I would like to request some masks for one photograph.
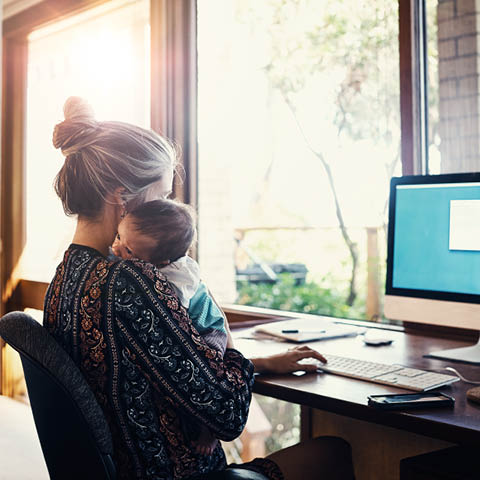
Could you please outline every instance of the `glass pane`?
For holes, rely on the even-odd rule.
[[[86,98],[92,106],[98,120],[121,120],[149,127],[150,118],[149,25],[149,0],[108,2],[100,7],[37,30],[30,35],[28,41],[28,53],[26,151],[26,165],[27,243],[21,259],[22,278],[49,282],[64,251],[71,240],[75,222],[64,215],[61,204],[53,189],[53,181],[63,162],[63,155],[52,146],[52,134],[54,125],[63,119],[62,107],[67,97],[74,95]]]
[[[249,416],[246,426],[240,437],[231,442],[222,442],[227,458],[227,463],[240,463],[252,460],[256,457],[263,457],[284,448],[294,445],[300,441],[300,406],[292,403],[265,396],[254,394],[250,405]]]
[[[382,315],[382,300],[386,251],[385,230],[389,177],[401,174],[400,143],[398,25],[398,4],[389,0],[302,0],[275,0],[260,2],[253,0],[200,0],[198,5],[199,101],[199,258],[204,276],[212,290],[222,301],[355,318],[377,318]]]
[[[477,18],[480,8],[476,2],[457,0],[426,0],[428,54],[429,154],[429,173],[443,173],[480,171],[480,155],[479,150],[480,130],[479,76],[480,72],[479,54],[480,50],[479,34]]]

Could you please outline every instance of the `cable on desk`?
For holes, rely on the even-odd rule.
[[[476,381],[470,380],[466,378],[455,369],[456,368],[450,367],[444,367],[444,370],[447,370],[453,373],[459,377],[460,379],[466,383],[478,385],[480,385],[480,381]]]

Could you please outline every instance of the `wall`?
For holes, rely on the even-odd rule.
[[[441,169],[442,173],[469,171],[478,171],[480,163],[480,98],[479,94],[480,54],[480,0],[439,0],[437,9],[438,27],[438,44],[439,62],[438,66],[439,96]]]

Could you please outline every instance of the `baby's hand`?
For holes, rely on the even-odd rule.
[[[215,449],[217,445],[218,441],[210,431],[205,428],[201,432],[197,441],[195,449],[196,452],[202,455],[211,455]]]
[[[197,445],[196,448],[196,452],[202,455],[210,455],[214,452],[216,445],[217,441],[214,441],[216,442],[210,445]]]

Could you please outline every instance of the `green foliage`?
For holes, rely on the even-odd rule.
[[[325,287],[313,282],[307,282],[297,286],[290,274],[281,274],[279,280],[274,284],[238,282],[237,287],[238,294],[237,303],[242,304],[274,309],[347,318],[365,318],[364,308],[358,303],[351,307],[345,304],[345,292],[335,290],[330,287]],[[329,280],[328,285],[335,285],[335,281]]]
[[[372,149],[372,156],[360,159],[367,166],[370,161],[379,161],[378,169],[383,167],[385,172],[385,186],[396,170],[400,156],[399,65],[398,32],[398,2],[387,0],[376,1],[362,0],[266,0],[262,2],[255,0],[239,0],[238,17],[255,32],[261,32],[268,45],[264,53],[264,69],[270,90],[279,94],[291,112],[308,147],[321,162],[325,170],[335,203],[336,215],[351,257],[352,285],[345,295],[348,303],[357,302],[357,286],[353,281],[356,277],[358,265],[358,247],[349,236],[346,221],[348,208],[340,193],[341,178],[349,171],[342,169],[339,161],[343,156],[336,153],[346,146],[363,141]],[[334,312],[343,316],[351,309],[336,297],[336,292],[307,284],[305,292],[298,292],[285,302],[290,310]],[[382,188],[378,196],[378,217],[384,218],[388,201],[381,197],[387,190]],[[258,294],[260,303],[270,293],[261,291],[252,294]],[[389,153],[379,156],[377,149],[386,149]]]
[[[334,107],[333,122],[336,126],[338,135],[343,132],[352,139],[370,138],[388,145],[397,146],[400,131],[398,65],[399,61],[398,44],[398,3],[390,0],[379,1],[359,0],[342,1],[334,0],[271,0],[263,3],[259,12],[259,1],[242,1],[244,20],[254,28],[262,28],[270,40],[270,55],[264,68],[271,84],[296,111],[300,105],[299,96],[315,84],[320,91],[324,89],[328,78],[335,78],[337,83],[332,99]]]

